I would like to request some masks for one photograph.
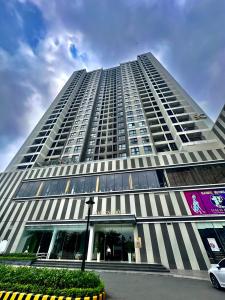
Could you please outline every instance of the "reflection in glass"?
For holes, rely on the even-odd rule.
[[[123,175],[121,174],[115,174],[115,189],[116,191],[120,191],[123,190]]]
[[[43,181],[43,186],[40,192],[40,196],[57,195],[61,195],[65,194],[67,179],[60,179],[56,180],[49,180]]]
[[[52,252],[51,251],[50,258],[53,259],[74,259],[78,260],[82,259],[82,257],[84,246],[84,237],[85,233],[84,231],[80,232],[70,231],[58,231],[56,237]]]
[[[25,242],[22,251],[23,252],[27,251],[26,252],[38,254],[39,253],[43,253],[47,254],[52,236],[52,232],[50,231],[26,231],[24,234],[23,239],[25,239]]]
[[[96,225],[95,230],[95,235],[93,253],[93,258],[96,259],[97,257],[97,253],[100,253],[100,260],[117,261],[128,261],[128,253],[131,253],[132,260],[134,260],[134,248],[133,227],[126,225]]]
[[[70,194],[87,193],[91,193],[96,191],[103,192],[118,191],[136,189],[143,189],[156,188],[166,185],[165,178],[161,169],[156,171],[145,171],[121,173],[115,174],[111,174],[96,176],[85,176],[69,178],[64,178],[39,181],[26,182],[22,184],[17,194],[17,198],[25,197],[44,196],[48,196]],[[99,181],[99,184],[97,184],[97,177]],[[37,195],[38,190],[41,192]],[[41,189],[39,188],[42,183]]]
[[[27,182],[22,184],[16,197],[18,198],[25,197],[31,197],[36,195],[39,187],[41,183],[42,182]]]

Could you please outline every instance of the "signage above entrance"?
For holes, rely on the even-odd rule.
[[[91,224],[102,223],[111,224],[112,222],[116,224],[120,224],[124,223],[131,224],[136,224],[136,218],[134,214],[105,214],[103,215],[97,214],[90,216],[90,222]]]
[[[95,212],[97,213],[92,215],[120,215],[121,213],[121,211],[120,210],[112,211],[104,211],[106,212],[99,210]]]

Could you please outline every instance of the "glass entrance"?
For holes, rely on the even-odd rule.
[[[210,261],[210,263],[214,264],[219,262],[222,258],[225,258],[225,223],[220,222],[216,223],[198,223],[197,226],[204,245],[208,256]]]
[[[107,225],[95,225],[95,232],[94,249],[93,258],[97,260],[97,252],[100,256],[100,260],[109,261],[128,261],[128,255],[130,260],[134,260],[134,240],[133,227],[126,225]]]

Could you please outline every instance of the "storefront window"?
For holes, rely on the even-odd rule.
[[[50,259],[73,259],[78,260],[82,259],[82,255],[84,250],[84,236],[85,232],[84,231],[80,232],[68,231],[58,231],[56,237],[53,249],[50,255]]]
[[[85,225],[75,225],[77,226],[72,226],[69,229],[68,226],[41,226],[37,229],[32,226],[28,229],[25,230],[22,237],[17,250],[19,252],[25,252],[34,253],[40,255],[43,259],[48,257],[54,259],[73,259],[78,260],[82,259],[83,250],[84,250],[85,229]],[[50,244],[52,245],[50,250]]]
[[[27,252],[31,253],[40,254],[41,253],[46,255],[48,251],[50,243],[52,236],[52,232],[48,230],[42,231],[44,230],[27,230],[29,231],[25,231],[24,235],[23,235],[21,252]]]

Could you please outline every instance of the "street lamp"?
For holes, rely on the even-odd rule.
[[[93,197],[90,197],[88,201],[85,203],[88,204],[88,212],[87,223],[85,235],[85,241],[83,254],[81,267],[81,271],[85,271],[85,263],[88,247],[88,235],[90,219],[91,206],[95,203],[93,199]]]

